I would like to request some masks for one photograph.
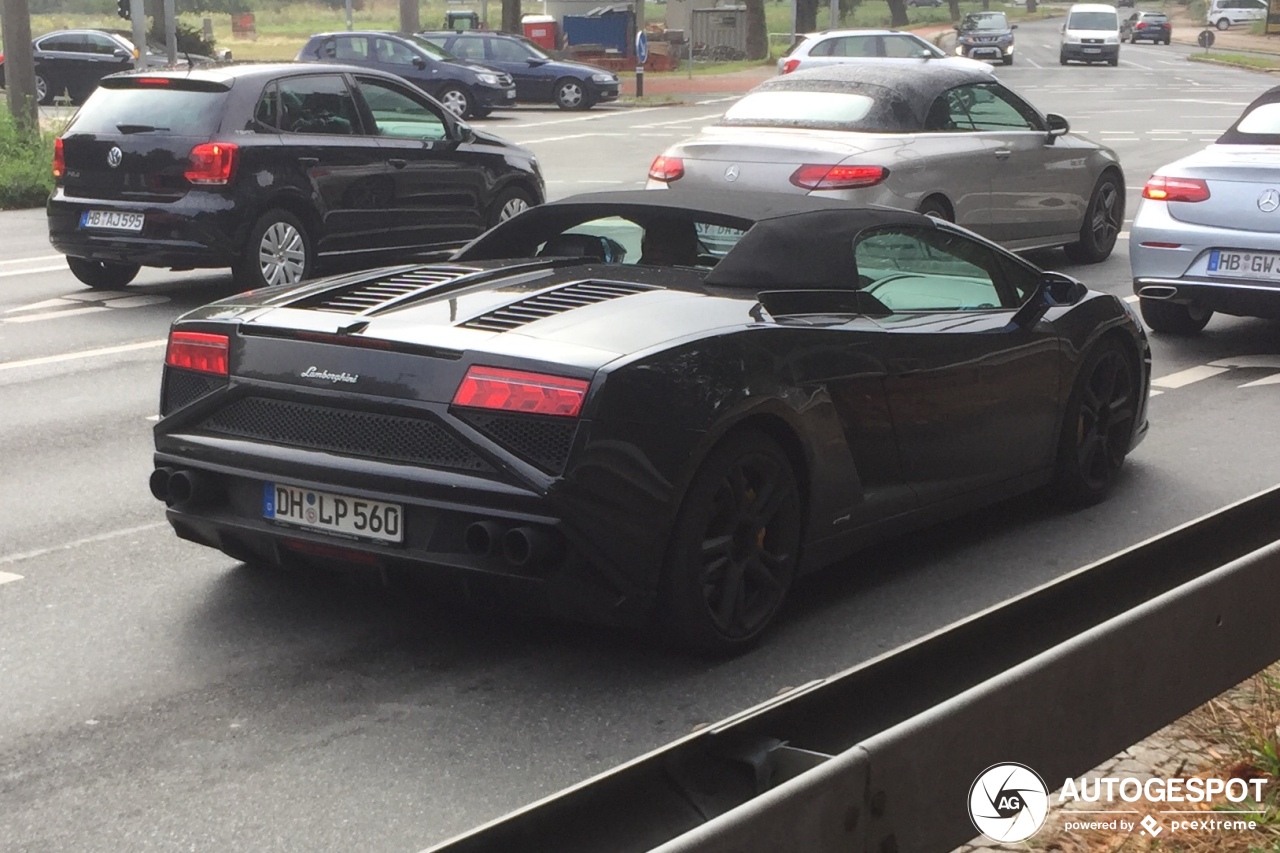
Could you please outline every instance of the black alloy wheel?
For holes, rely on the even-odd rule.
[[[1113,339],[1106,339],[1099,344],[1084,363],[1069,399],[1060,443],[1057,479],[1058,494],[1065,502],[1075,505],[1091,505],[1104,499],[1112,489],[1130,446],[1139,403],[1138,371],[1122,344]]]
[[[1098,181],[1091,196],[1081,228],[1079,242],[1063,246],[1068,258],[1074,263],[1099,263],[1105,260],[1112,252],[1123,224],[1124,210],[1124,199],[1123,190],[1114,172],[1105,172]]]
[[[772,621],[788,593],[794,574],[802,531],[802,512],[798,486],[790,461],[778,445],[764,434],[747,431],[730,436],[707,457],[687,492],[674,530],[664,568],[659,619],[677,643],[703,652],[724,654],[743,650],[757,640]]]
[[[1140,309],[1146,325],[1154,332],[1175,335],[1193,335],[1203,330],[1214,313],[1212,309],[1193,303],[1177,303],[1158,299],[1140,298]]]
[[[90,288],[109,290],[124,287],[134,279],[140,270],[141,265],[100,261],[68,256],[66,260],[71,271],[76,278]]]

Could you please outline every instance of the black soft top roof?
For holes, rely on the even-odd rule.
[[[1245,144],[1280,145],[1280,134],[1259,134],[1242,132],[1238,129],[1241,121],[1261,105],[1280,102],[1280,85],[1268,90],[1251,102],[1231,126],[1215,141],[1219,144]]]
[[[852,249],[856,235],[869,227],[892,224],[929,225],[933,220],[917,213],[885,207],[872,207],[839,200],[788,194],[744,191],[725,192],[632,190],[583,194],[533,207],[483,235],[455,256],[455,260],[485,260],[532,256],[540,243],[581,223],[612,216],[625,218],[645,227],[658,220],[699,222],[741,229],[746,232],[704,279],[708,284],[761,289],[848,287],[849,273],[856,268]]]

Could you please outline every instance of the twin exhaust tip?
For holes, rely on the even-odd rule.
[[[508,529],[495,521],[479,521],[471,524],[464,530],[464,543],[468,552],[476,556],[491,556],[498,553],[512,566],[518,568],[536,567],[545,561],[554,549],[555,539],[552,533],[531,526],[519,526]]]
[[[206,476],[194,471],[162,467],[154,470],[149,478],[149,487],[153,496],[171,506],[192,503],[198,503],[208,498],[212,491],[212,485]]]

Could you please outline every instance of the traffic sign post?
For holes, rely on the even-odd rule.
[[[644,66],[647,61],[648,53],[647,37],[644,31],[642,30],[637,33],[635,44],[637,65],[636,72],[636,97],[643,97]]]
[[[1199,45],[1207,51],[1213,44],[1215,40],[1215,33],[1207,28],[1199,33],[1197,41]]]

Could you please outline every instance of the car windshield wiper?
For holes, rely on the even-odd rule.
[[[163,131],[170,131],[169,127],[160,127],[142,124],[118,124],[117,128],[120,133],[127,134]]]

